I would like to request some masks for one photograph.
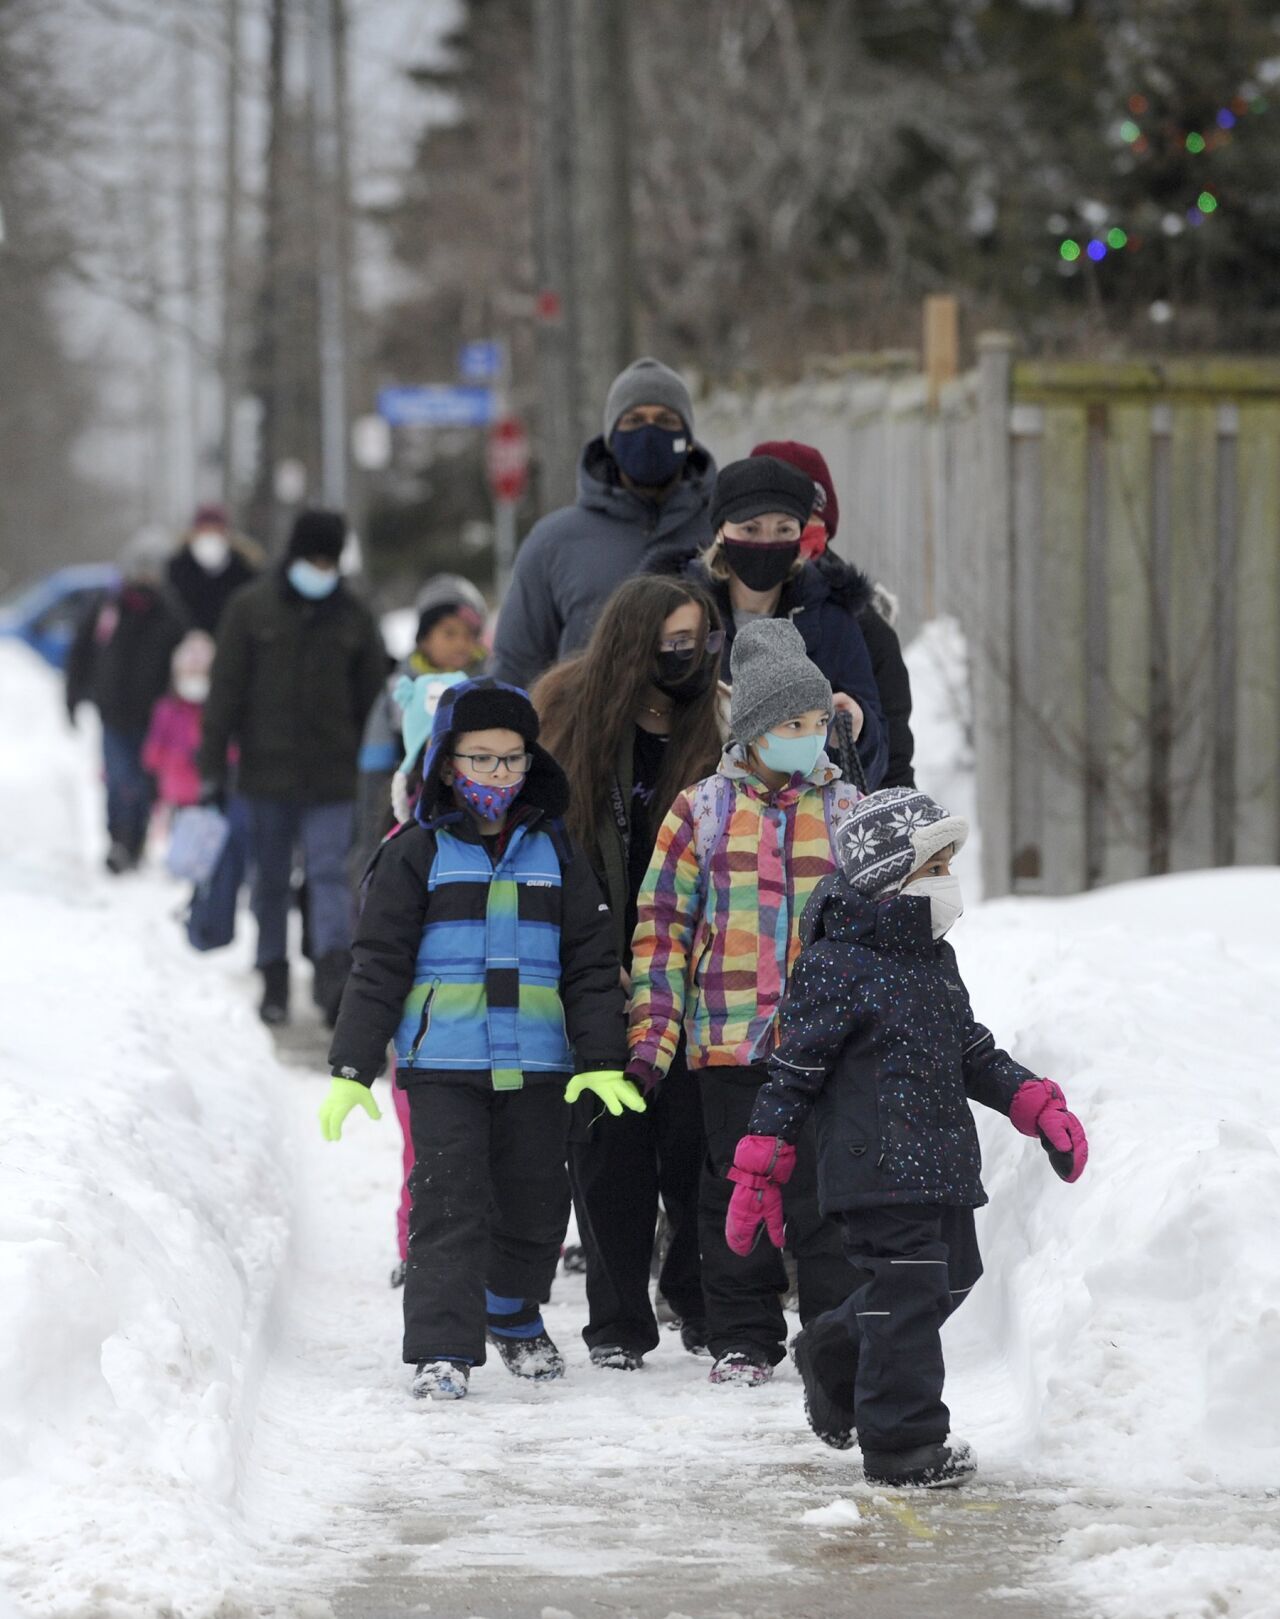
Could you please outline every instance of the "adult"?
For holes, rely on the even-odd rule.
[[[215,634],[228,601],[235,592],[256,577],[262,565],[262,554],[251,540],[234,532],[226,508],[213,503],[200,506],[168,563],[167,576],[171,590],[181,600],[192,628]]]
[[[345,865],[353,830],[357,756],[365,719],[385,679],[386,653],[370,610],[344,584],[338,566],[346,535],[345,519],[335,511],[310,510],[298,514],[282,564],[236,594],[222,619],[198,762],[207,798],[225,794],[228,747],[239,747],[238,788],[248,804],[255,871],[252,904],[259,931],[256,964],[263,978],[262,1018],[273,1025],[287,1019],[289,1001],[287,927],[294,848],[300,843],[306,880],[315,1001],[332,1025],[348,967],[353,910]]]
[[[98,709],[101,722],[108,839],[107,869],[117,876],[137,866],[144,848],[154,796],[154,784],[141,759],[153,707],[170,686],[172,656],[187,627],[182,610],[164,585],[165,544],[162,536],[144,529],[126,546],[119,560],[121,584],[95,600],[82,620],[70,648],[66,673],[66,705],[73,724],[80,701],[91,701]]]
[[[613,382],[605,405],[602,434],[585,445],[579,466],[577,502],[540,518],[521,546],[496,630],[492,670],[501,679],[527,688],[548,666],[584,648],[601,608],[621,581],[645,570],[654,552],[675,544],[696,552],[711,539],[708,511],[716,467],[708,451],[694,439],[694,415],[689,390],[681,377],[653,357],[633,361]]]
[[[707,586],[722,616],[730,653],[737,633],[747,624],[765,618],[789,619],[801,633],[806,655],[832,686],[836,708],[850,714],[858,756],[869,792],[880,786],[888,762],[887,734],[871,661],[857,618],[836,596],[827,577],[800,555],[800,540],[816,499],[813,480],[786,462],[766,455],[732,462],[717,477],[711,512],[714,539],[705,552],[667,555],[662,563]]]
[[[680,791],[714,772],[722,747],[717,716],[717,682],[724,633],[713,603],[698,587],[671,579],[641,576],[624,582],[605,605],[586,651],[548,672],[533,689],[544,741],[570,781],[567,828],[587,853],[606,891],[627,988],[638,899],[660,824]],[[646,1113],[611,1117],[586,1098],[576,1105],[570,1140],[570,1175],[586,1263],[589,1320],[583,1334],[593,1365],[634,1370],[660,1339],[649,1293],[650,1269],[659,1197],[668,1216],[671,1236],[658,1284],[681,1323],[682,1342],[693,1353],[705,1351],[706,1333],[697,1226],[698,1185],[705,1149],[698,1090],[684,1064],[682,1048]]]
[[[865,639],[888,730],[888,765],[880,787],[915,786],[913,767],[914,741],[910,725],[912,706],[910,679],[894,624],[898,603],[886,589],[828,548],[838,531],[839,503],[826,459],[816,447],[794,441],[766,441],[753,448],[752,456],[771,456],[786,462],[809,476],[815,484],[815,506],[801,538],[801,556],[814,562],[829,586],[832,600],[854,615]]]

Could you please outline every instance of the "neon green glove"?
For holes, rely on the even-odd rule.
[[[645,1112],[647,1104],[640,1091],[621,1071],[596,1071],[577,1074],[569,1083],[565,1092],[565,1102],[574,1103],[588,1089],[601,1099],[612,1116],[621,1116],[624,1107],[636,1112]]]
[[[331,1080],[330,1088],[318,1113],[324,1139],[333,1142],[340,1141],[343,1123],[349,1113],[360,1105],[374,1121],[382,1117],[369,1087],[352,1080],[335,1076]]]

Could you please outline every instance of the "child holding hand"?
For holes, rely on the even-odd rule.
[[[868,1483],[936,1487],[961,1483],[977,1467],[967,1443],[950,1439],[940,1328],[982,1274],[972,1211],[987,1201],[971,1100],[1005,1113],[1021,1133],[1040,1138],[1060,1178],[1074,1183],[1088,1162],[1086,1135],[1055,1082],[1037,1077],[1002,1051],[973,1015],[953,951],[943,937],[962,911],[960,887],[949,865],[967,837],[968,825],[913,788],[892,788],[863,799],[837,832],[841,871],[821,886],[804,915],[800,953],[780,1021],[780,1038],[729,1175],[736,1183],[726,1222],[726,1240],[735,1253],[749,1253],[763,1222],[773,1243],[782,1241],[782,1194],[811,1114],[817,1124],[819,1193],[822,1210],[840,1223],[855,1282],[846,1300],[807,1325],[792,1345],[810,1425],[833,1448],[848,1448],[856,1430]]]

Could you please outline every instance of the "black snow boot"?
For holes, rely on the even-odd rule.
[[[289,1020],[289,967],[287,961],[271,962],[260,970],[263,982],[263,992],[259,1010],[262,1021],[269,1026],[280,1026]]]
[[[704,1319],[688,1318],[679,1323],[680,1336],[683,1348],[693,1356],[706,1356],[710,1354],[707,1338],[707,1327]]]
[[[544,1329],[534,1336],[522,1338],[509,1337],[492,1332],[488,1334],[489,1342],[496,1350],[509,1371],[517,1377],[534,1381],[549,1381],[563,1376],[565,1368],[563,1356]]]
[[[975,1473],[977,1464],[968,1443],[948,1438],[948,1442],[921,1446],[902,1452],[863,1452],[864,1475],[867,1484],[894,1487],[939,1488],[959,1486]]]
[[[850,1449],[854,1443],[854,1412],[836,1404],[823,1390],[814,1371],[811,1336],[802,1329],[791,1345],[792,1358],[803,1383],[805,1414],[812,1431],[824,1444],[839,1450]]]
[[[122,875],[135,869],[138,863],[138,857],[121,841],[116,841],[111,844],[104,863],[107,871],[114,875]]]
[[[336,1024],[343,992],[350,966],[350,954],[345,949],[326,953],[314,963],[313,1000],[322,1015],[327,1026],[332,1029]]]

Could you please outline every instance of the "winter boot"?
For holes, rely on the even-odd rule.
[[[641,1353],[621,1345],[599,1345],[590,1349],[589,1357],[592,1364],[600,1368],[633,1371],[641,1369],[643,1365],[643,1357]]]
[[[716,1359],[709,1374],[709,1381],[714,1384],[753,1387],[761,1386],[770,1381],[773,1374],[773,1366],[765,1359],[746,1350],[730,1351]]]
[[[401,1260],[394,1266],[390,1276],[390,1285],[393,1290],[405,1285],[407,1266],[407,1261]]]
[[[260,969],[263,982],[263,992],[259,1010],[262,1021],[269,1026],[278,1026],[287,1022],[289,1015],[289,969],[287,961],[276,961],[268,964]]]
[[[898,1452],[863,1452],[864,1477],[868,1484],[892,1487],[941,1488],[961,1486],[977,1469],[976,1459],[967,1443],[948,1438],[948,1442],[921,1446]]]
[[[419,1362],[410,1386],[413,1397],[437,1400],[457,1400],[467,1395],[470,1366],[467,1362],[445,1359]]]
[[[566,1245],[562,1251],[561,1261],[564,1274],[585,1274],[587,1268],[584,1248],[579,1245]]]
[[[503,1336],[491,1331],[487,1337],[513,1376],[533,1381],[549,1381],[563,1377],[565,1369],[563,1357],[547,1332],[543,1330],[532,1336],[519,1338]]]
[[[121,875],[133,870],[137,864],[137,858],[123,842],[113,841],[104,861],[107,871],[114,875]]]
[[[825,1444],[839,1450],[850,1449],[854,1443],[854,1413],[836,1404],[823,1390],[815,1374],[812,1351],[812,1337],[803,1329],[792,1343],[792,1357],[803,1384],[805,1414],[812,1431]]]
[[[681,1342],[684,1349],[693,1356],[706,1356],[710,1353],[707,1342],[707,1330],[705,1320],[691,1318],[680,1321],[679,1326]]]
[[[343,992],[350,966],[350,954],[345,949],[326,953],[315,962],[313,984],[313,1000],[322,1015],[327,1026],[332,1029],[336,1025]]]

